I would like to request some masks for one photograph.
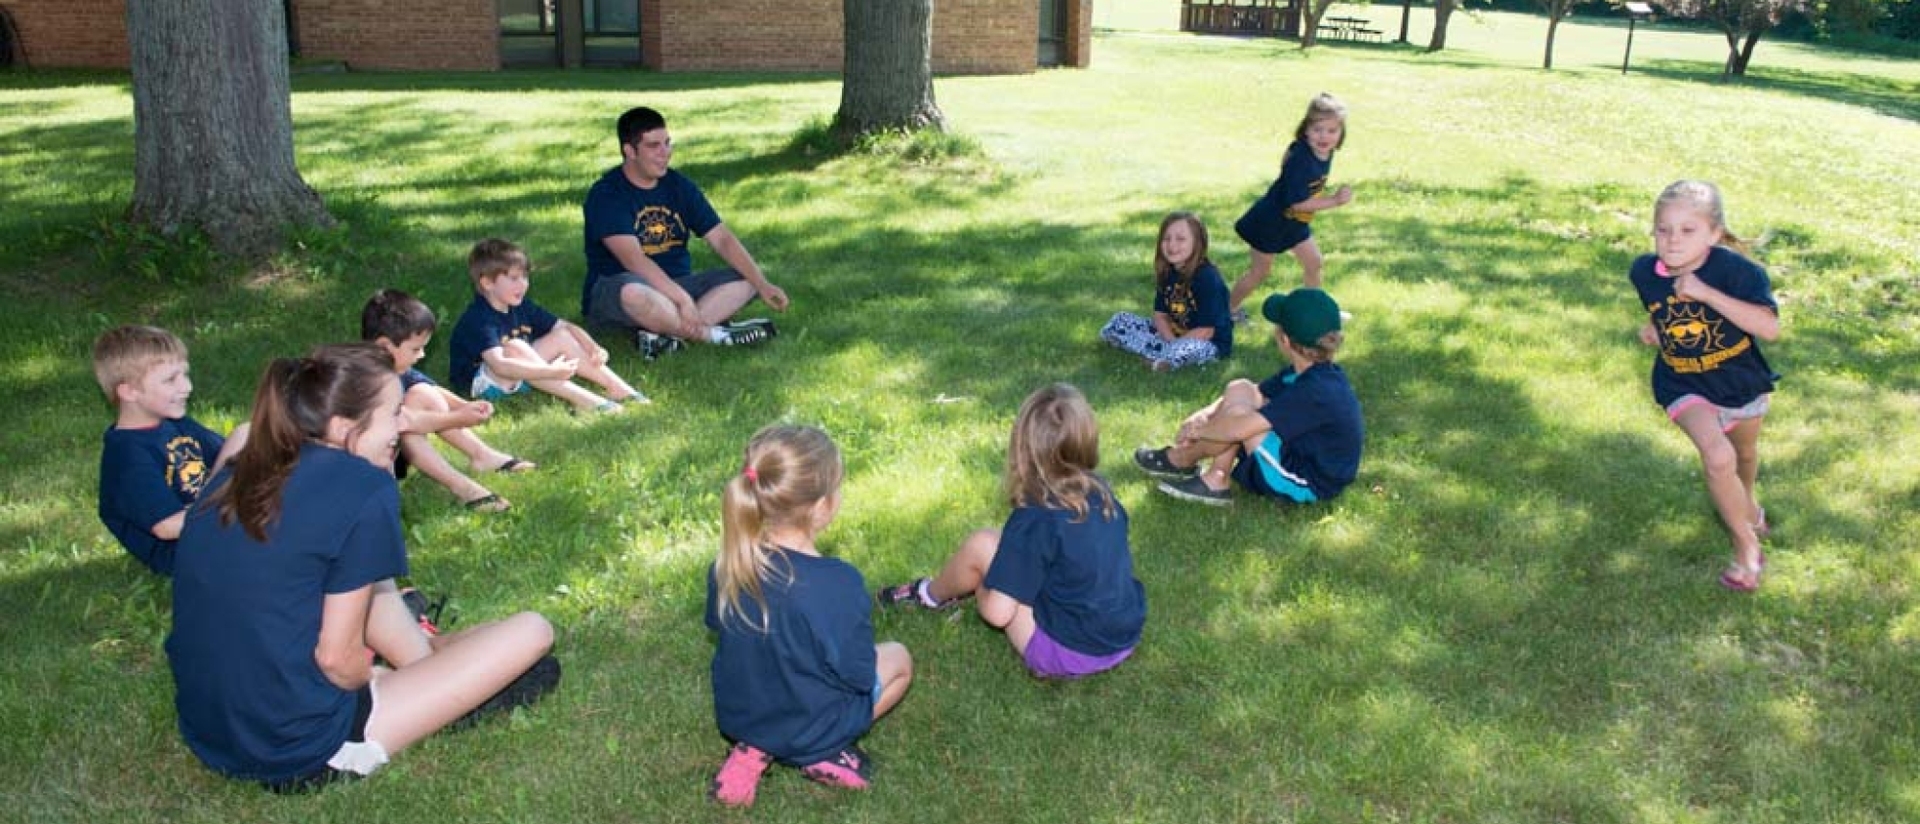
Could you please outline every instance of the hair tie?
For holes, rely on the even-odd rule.
[[[757,484],[758,482],[758,477],[756,469],[752,465],[748,465],[743,468],[742,474],[748,481]]]

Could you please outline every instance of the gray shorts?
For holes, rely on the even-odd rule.
[[[592,325],[636,328],[639,324],[625,313],[619,298],[620,293],[629,283],[651,291],[655,291],[645,279],[631,272],[623,272],[618,274],[601,276],[593,284],[585,320]],[[672,281],[684,290],[696,301],[713,289],[726,284],[744,280],[737,271],[729,267],[698,272]]]

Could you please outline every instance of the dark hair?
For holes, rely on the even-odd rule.
[[[361,340],[369,342],[382,338],[395,345],[420,334],[433,332],[437,323],[435,315],[426,304],[405,292],[392,289],[383,289],[372,295],[363,308],[360,331]]]
[[[663,115],[654,109],[642,106],[629,109],[619,118],[616,131],[620,145],[624,146],[637,143],[642,135],[647,132],[666,127],[666,122]]]
[[[254,541],[265,542],[267,527],[279,518],[283,488],[297,462],[301,448],[307,441],[324,439],[330,420],[336,417],[356,422],[355,432],[363,429],[385,388],[398,382],[391,357],[384,349],[369,343],[322,345],[303,358],[277,358],[264,371],[254,398],[250,437],[233,461],[232,478],[209,496],[208,503],[217,508],[222,525],[238,521]]]

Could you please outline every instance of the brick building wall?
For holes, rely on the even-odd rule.
[[[838,71],[844,58],[842,0],[640,0],[643,62],[650,68],[669,71],[720,69]],[[342,61],[354,68],[400,70],[492,70],[500,67],[496,0],[293,0],[290,25],[303,58]],[[932,63],[938,73],[1025,73],[1037,68],[1039,10],[1037,0],[938,0],[933,23]],[[126,0],[0,0],[16,21],[27,65],[39,67],[127,67]],[[1068,37],[1061,57],[1066,65],[1086,66],[1090,47],[1091,0],[1068,0]]]
[[[11,16],[17,28],[20,41],[17,45],[16,60],[24,59],[26,65],[39,68],[70,67],[126,67],[130,63],[125,0],[5,0],[0,4]]]
[[[642,0],[642,56],[647,67],[667,71],[723,69],[838,71],[842,66],[844,22],[842,0]],[[1038,50],[1038,5],[1036,0],[940,0],[935,6],[931,55],[934,71],[941,73],[1021,73],[1035,70]]]
[[[291,22],[302,59],[339,60],[356,69],[409,70],[493,70],[499,68],[499,23],[494,0],[294,0]]]

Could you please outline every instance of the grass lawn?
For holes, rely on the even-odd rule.
[[[810,155],[793,137],[835,109],[835,77],[613,72],[300,76],[293,97],[301,169],[343,222],[243,278],[197,275],[191,251],[129,258],[114,223],[131,195],[131,100],[122,74],[0,74],[0,282],[7,286],[0,383],[16,415],[0,436],[0,821],[707,821],[1893,822],[1920,819],[1920,544],[1920,312],[1920,64],[1765,42],[1747,83],[1718,84],[1719,38],[1655,25],[1638,32],[1633,74],[1618,74],[1621,26],[1579,19],[1562,27],[1558,71],[1538,71],[1543,19],[1491,13],[1456,18],[1449,52],[1184,36],[1168,31],[1102,33],[1090,69],[939,80],[938,102],[980,153],[942,162]],[[764,352],[690,351],[648,364],[612,340],[616,366],[658,401],[633,415],[586,421],[549,399],[511,400],[484,436],[542,468],[487,481],[516,504],[506,515],[470,515],[428,480],[402,484],[416,583],[452,595],[457,625],[532,607],[555,620],[567,681],[538,709],[408,750],[369,782],[283,799],[205,772],[179,742],[165,657],[169,588],[127,559],[94,517],[99,432],[111,421],[86,362],[92,338],[120,322],[160,323],[193,347],[196,417],[221,430],[241,419],[264,361],[353,334],[362,300],[383,285],[415,291],[450,323],[468,298],[464,251],[489,233],[519,240],[535,257],[534,298],[572,317],[582,276],[579,198],[616,156],[611,124],[623,108],[645,102],[667,112],[679,149],[674,165],[695,178],[795,305]],[[997,488],[1008,428],[1022,396],[1055,379],[1080,385],[1101,417],[1106,471],[1133,518],[1133,546],[1152,609],[1141,653],[1116,672],[1069,687],[1030,681],[1000,637],[973,620],[881,614],[876,627],[916,655],[915,689],[865,742],[882,769],[874,792],[850,799],[774,772],[751,815],[717,812],[702,795],[724,749],[711,718],[703,574],[718,541],[718,492],[752,431],[777,419],[824,425],[848,456],[846,504],[822,543],[881,585],[929,571],[969,529],[1005,518]],[[1095,331],[1114,310],[1147,310],[1154,226],[1169,209],[1197,209],[1212,227],[1216,262],[1232,276],[1247,262],[1230,224],[1267,185],[1306,99],[1323,89],[1345,97],[1353,117],[1333,174],[1357,199],[1317,221],[1330,289],[1355,316],[1343,360],[1366,408],[1369,436],[1360,481],[1332,505],[1289,512],[1244,498],[1228,512],[1162,498],[1126,459],[1235,377],[1264,378],[1278,362],[1257,320],[1228,364],[1161,376],[1099,343]],[[1721,182],[1735,231],[1762,238],[1787,331],[1767,352],[1785,376],[1762,440],[1762,497],[1778,527],[1763,590],[1739,597],[1713,585],[1728,555],[1688,444],[1651,403],[1627,263],[1646,249],[1653,195],[1683,175]],[[1159,19],[1163,6],[1114,2],[1113,15]],[[444,378],[445,327],[422,366]],[[1272,283],[1291,286],[1299,270],[1283,258]],[[1354,10],[1397,25],[1396,8]]]

